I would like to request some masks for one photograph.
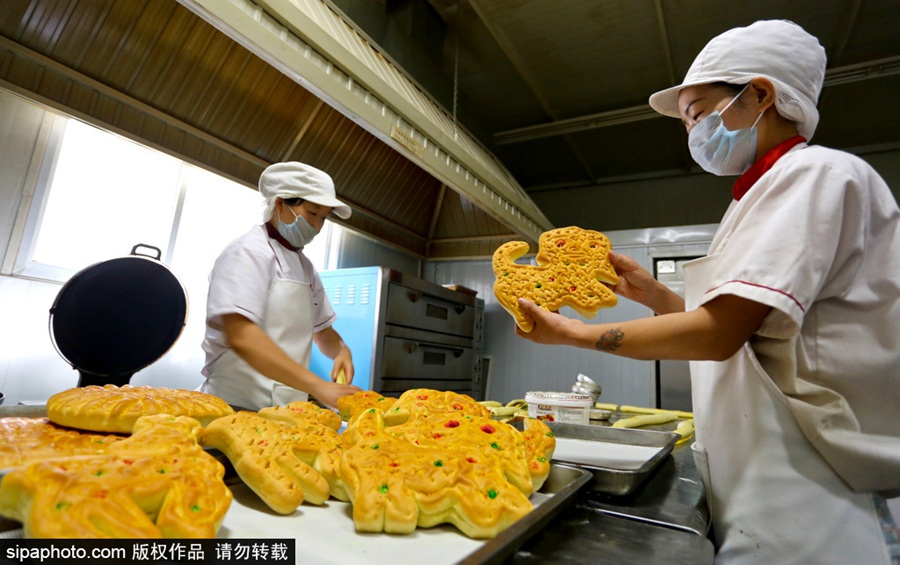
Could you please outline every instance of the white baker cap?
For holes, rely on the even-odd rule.
[[[797,124],[800,135],[810,140],[820,119],[816,105],[822,87],[826,66],[826,53],[816,38],[795,23],[785,20],[756,21],[750,26],[732,29],[712,39],[697,56],[681,84],[653,94],[649,100],[650,106],[659,113],[676,118],[680,117],[677,101],[679,92],[685,87],[720,82],[742,85],[757,77],[765,77],[773,83],[776,91],[775,105],[779,114]]]
[[[262,173],[259,180],[259,192],[265,199],[264,221],[269,221],[273,216],[276,198],[288,199],[299,198],[316,204],[333,208],[334,214],[343,219],[349,218],[351,214],[351,208],[336,198],[334,184],[330,176],[324,172],[309,165],[298,162],[283,162],[273,164],[266,168]]]

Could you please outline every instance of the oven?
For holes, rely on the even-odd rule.
[[[484,301],[468,293],[450,289],[381,266],[320,272],[323,284],[338,317],[335,327],[352,351],[356,373],[353,383],[389,396],[398,396],[411,388],[426,388],[455,391],[482,400],[482,353]],[[315,350],[310,364],[312,371],[327,379],[331,369],[332,361]]]

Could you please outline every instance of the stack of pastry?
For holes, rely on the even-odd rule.
[[[164,388],[105,385],[68,389],[48,399],[48,418],[0,418],[0,468],[14,468],[0,484],[0,514],[22,522],[26,537],[214,537],[233,497],[223,481],[224,467],[197,444],[202,425],[234,411],[220,399],[203,393]]]
[[[451,522],[470,538],[491,538],[531,510],[530,496],[546,479],[555,442],[545,423],[529,419],[524,433],[491,418],[490,411],[466,395],[427,389],[409,390],[396,400],[366,391],[340,400],[341,416],[350,421],[343,435],[338,433],[341,417],[308,401],[237,414],[221,401],[200,393],[128,386],[124,387],[86,387],[56,395],[47,406],[52,419],[0,419],[0,468],[15,467],[0,484],[0,514],[21,521],[27,537],[214,537],[233,498],[223,481],[224,469],[202,446],[218,448],[227,456],[244,482],[274,511],[289,515],[302,503],[322,504],[330,497],[353,502],[353,517],[357,531],[407,533],[417,528]],[[187,415],[156,413],[167,409]],[[103,432],[131,433],[130,437]]]
[[[385,426],[385,412],[371,408],[356,415],[344,434],[345,451],[341,460],[341,475],[352,503],[356,530],[370,532],[409,533],[417,527],[428,527],[450,522],[472,538],[492,538],[532,509],[528,496],[541,485],[549,472],[549,462],[555,443],[545,423],[531,421],[530,436],[524,435],[509,425],[491,420],[490,412],[469,397],[427,389],[417,389],[404,394],[387,413],[406,414],[406,422],[395,426]],[[526,446],[526,438],[531,438],[532,445]]]
[[[220,398],[197,391],[157,387],[124,385],[120,387],[114,385],[92,386],[73,388],[54,395],[47,401],[47,410],[50,420],[57,424],[83,430],[129,434],[139,417],[156,414],[167,414],[175,416],[190,416],[205,426],[215,419],[234,413],[233,409]]]

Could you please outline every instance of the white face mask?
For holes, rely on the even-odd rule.
[[[719,176],[739,175],[748,170],[755,160],[757,137],[757,125],[764,112],[760,113],[751,127],[732,131],[725,128],[721,115],[736,101],[747,88],[749,83],[728,104],[721,112],[715,111],[698,123],[689,133],[689,149],[694,160],[706,171]]]
[[[289,205],[288,208],[295,217],[295,221],[289,225],[279,219],[278,232],[290,243],[295,247],[299,248],[306,247],[320,231],[315,228],[302,216],[298,216]]]

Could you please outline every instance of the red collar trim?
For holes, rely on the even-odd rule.
[[[298,251],[301,249],[291,245],[278,231],[275,227],[274,227],[267,221],[264,225],[268,235],[270,238],[274,239],[284,247],[293,251]]]
[[[766,172],[771,169],[778,160],[791,149],[798,144],[807,141],[804,137],[798,135],[790,138],[780,143],[771,149],[757,161],[744,173],[738,178],[733,187],[733,193],[734,199],[739,201]]]

